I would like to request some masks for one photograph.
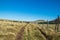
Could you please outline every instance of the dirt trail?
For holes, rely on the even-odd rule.
[[[34,40],[34,39],[33,35],[32,35],[34,31],[32,31],[32,28],[35,28],[35,26],[32,24],[27,23],[29,24],[27,24],[23,27],[22,27],[16,37],[16,40],[24,40],[24,35],[23,35],[25,30],[26,33],[25,36],[26,34],[25,39],[28,40]],[[37,28],[46,39],[47,40],[53,40],[53,35],[47,35],[46,32],[45,32],[40,28],[37,26],[36,27],[36,30]]]
[[[54,40],[53,37],[53,35],[47,35],[43,30],[38,27],[36,28],[43,34],[46,39],[47,40]]]
[[[47,40],[55,40],[53,38],[53,34],[51,35],[46,34],[46,32],[41,29],[43,28],[39,28],[37,25],[36,27],[43,35],[46,39]],[[32,26],[35,26],[31,24],[29,24]],[[47,32],[49,31],[47,30],[46,30]]]
[[[19,33],[17,35],[15,40],[23,40],[23,36],[24,30],[27,25],[27,23],[25,26],[21,28]]]

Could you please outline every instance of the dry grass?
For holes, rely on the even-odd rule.
[[[21,27],[23,29],[22,27],[25,27],[24,31],[23,31],[23,36],[22,35],[23,39],[22,40],[47,40],[47,39],[44,35],[43,33],[45,33],[47,36],[49,36],[49,37],[52,36],[53,38],[52,40],[57,40],[58,39],[59,40],[60,39],[60,32],[55,32],[55,24],[49,24],[49,27],[47,28],[47,25],[46,24],[33,24],[33,23],[29,23],[28,25],[27,23],[11,22],[11,21],[0,21],[0,40],[15,40],[18,34],[18,33],[21,34],[22,32],[21,32]],[[41,32],[41,31],[43,31]],[[42,33],[42,32],[44,32]],[[25,26],[26,25],[26,26]]]

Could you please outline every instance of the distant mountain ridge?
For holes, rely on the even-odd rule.
[[[60,16],[59,19],[57,18],[48,22],[52,23],[60,23]]]
[[[39,24],[44,23],[48,23],[48,22],[53,24],[56,23],[60,23],[60,17],[58,18],[57,18],[53,20],[49,21],[41,20],[29,21],[22,21],[12,20],[4,19],[0,19],[0,21],[6,21],[15,22],[19,22],[30,23],[38,23]]]

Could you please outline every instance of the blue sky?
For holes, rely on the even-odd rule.
[[[52,20],[56,18],[58,14],[60,17],[60,0],[0,0],[0,19],[4,19],[17,20],[27,21],[40,20],[38,19],[43,20]]]

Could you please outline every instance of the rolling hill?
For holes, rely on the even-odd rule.
[[[12,20],[0,20],[0,40],[55,40],[56,39],[57,40],[58,37],[58,40],[60,40],[60,32],[56,32],[54,28],[54,25],[53,24],[49,26],[49,28],[46,27],[46,23],[45,26],[44,24],[42,28],[42,24],[38,24],[24,21],[24,22]],[[35,21],[38,22],[45,22],[42,20],[37,20],[39,21]]]

